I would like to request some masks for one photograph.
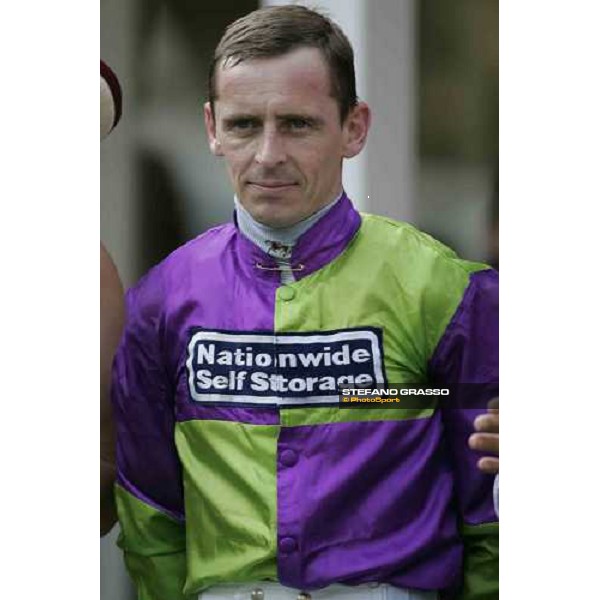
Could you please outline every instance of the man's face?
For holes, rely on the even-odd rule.
[[[232,67],[219,67],[216,82],[215,115],[207,102],[204,108],[205,122],[212,153],[225,158],[234,189],[241,203],[256,220],[266,225],[278,228],[290,226],[313,214],[340,194],[342,183],[342,158],[357,155],[364,145],[370,118],[368,107],[363,103],[354,108],[341,125],[338,102],[332,97],[329,71],[319,51],[313,48],[300,48],[279,57],[246,61]]]

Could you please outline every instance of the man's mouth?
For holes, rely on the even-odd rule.
[[[253,186],[267,190],[279,190],[285,188],[291,187],[297,185],[295,181],[270,180],[266,181],[262,180],[256,181],[249,181],[248,183]]]

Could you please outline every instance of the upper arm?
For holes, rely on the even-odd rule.
[[[161,600],[165,598],[182,598],[186,575],[186,551],[182,474],[174,438],[175,417],[173,388],[164,357],[162,335],[163,294],[160,273],[155,272],[128,291],[126,298],[127,322],[116,354],[112,375],[112,406],[117,435],[117,474],[115,494],[121,531],[119,545],[124,550],[127,567],[138,589],[138,596],[147,600]]]
[[[100,413],[100,473],[101,535],[106,534],[112,527],[116,521],[116,512],[113,494],[113,486],[116,474],[115,439],[110,400],[110,389],[111,367],[123,326],[124,316],[122,285],[116,268],[106,249],[101,243],[100,256]]]
[[[446,440],[455,475],[455,494],[459,511],[464,548],[464,578],[460,599],[478,599],[496,598],[498,593],[498,527],[493,498],[493,476],[480,471],[477,466],[479,455],[468,447],[468,438],[474,432],[473,421],[477,415],[485,412],[488,400],[498,394],[498,274],[493,270],[473,273],[456,312],[447,326],[430,363],[430,373],[435,382],[444,385],[454,385],[457,397],[453,398],[452,405],[442,410]]]
[[[101,244],[100,267],[100,357],[101,447],[101,458],[106,461],[114,463],[114,436],[111,416],[110,395],[111,366],[121,334],[124,320],[123,291],[122,285],[116,268],[106,249]]]

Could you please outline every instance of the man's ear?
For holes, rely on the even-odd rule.
[[[223,156],[220,143],[217,138],[216,131],[216,124],[213,113],[209,102],[204,103],[204,119],[210,150],[216,156]]]
[[[351,158],[359,154],[365,145],[371,122],[371,112],[369,106],[364,102],[358,102],[356,106],[351,109],[343,125],[344,144],[343,155],[346,158]]]

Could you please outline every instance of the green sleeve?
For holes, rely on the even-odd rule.
[[[115,488],[117,508],[122,532],[117,543],[123,550],[127,569],[137,589],[137,600],[189,600],[193,597],[183,593],[186,577],[186,558],[185,525],[172,517],[145,503],[118,485]]]
[[[464,573],[463,588],[458,596],[459,600],[494,600],[499,598],[499,523],[486,523],[478,525],[463,525],[462,534],[464,546]]]

